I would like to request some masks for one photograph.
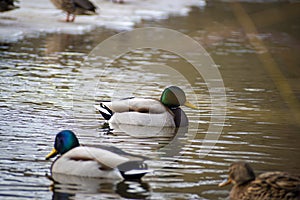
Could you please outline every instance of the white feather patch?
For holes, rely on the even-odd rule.
[[[106,109],[101,107],[102,106],[96,105],[93,106],[97,109],[97,110],[102,112],[108,115],[111,115],[111,113],[109,113]]]
[[[123,174],[128,175],[143,174],[153,172],[153,170],[144,170],[138,169],[134,169],[132,170],[127,171]]]
[[[162,113],[167,112],[167,108],[159,101],[155,99],[153,99],[147,98],[149,99],[143,98],[131,98],[133,99],[115,100],[117,101],[107,102],[102,102],[105,106],[109,107],[113,112],[125,112],[132,111],[147,110],[149,111],[149,113],[161,114]]]

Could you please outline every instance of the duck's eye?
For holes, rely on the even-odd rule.
[[[229,172],[229,176],[233,181],[235,177],[233,170],[230,170]]]
[[[58,149],[58,147],[63,145],[63,138],[59,137],[57,139],[56,137],[55,148]]]

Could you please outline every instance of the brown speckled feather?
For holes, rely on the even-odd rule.
[[[76,15],[86,15],[95,14],[96,7],[88,0],[51,0],[51,1],[57,8],[67,12],[67,17],[66,21],[75,21],[74,20]],[[70,14],[73,14],[73,18],[70,20],[69,17]]]
[[[230,193],[230,199],[233,200],[300,200],[300,176],[293,176],[285,172],[267,172],[262,174],[255,178],[254,174],[252,170],[249,165],[245,163],[240,162],[232,164],[229,170],[229,179],[234,185]],[[244,173],[248,171],[248,175]],[[243,179],[244,176],[249,177]]]
[[[79,15],[82,14],[86,14],[95,13],[95,10],[96,8],[90,1],[86,0],[51,0],[51,1],[57,8],[62,10],[66,12],[71,14],[75,14]]]
[[[244,192],[239,195],[239,199],[244,200],[250,199],[265,200],[269,199],[292,200],[296,200],[300,199],[299,193],[300,181],[299,177],[294,177],[284,172],[268,172],[260,175],[253,181],[249,183],[247,188]]]

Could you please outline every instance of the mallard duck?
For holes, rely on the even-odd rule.
[[[123,4],[124,2],[124,0],[112,0],[114,3],[118,3]]]
[[[229,176],[228,181],[219,184],[220,188],[231,183],[234,185],[230,193],[230,199],[233,200],[295,200],[300,200],[300,176],[293,176],[285,172],[267,172],[260,175],[257,178],[249,164],[242,162],[238,162],[232,164],[229,168]]]
[[[69,130],[65,130],[58,133],[56,136],[53,150],[46,156],[46,160],[54,157],[59,154],[62,155],[53,162],[51,169],[51,174],[61,174],[96,178],[135,179],[139,179],[149,171],[146,164],[144,163],[145,157],[132,155],[112,146],[99,146],[99,148],[94,147],[80,146],[79,142],[75,134]]]
[[[88,15],[95,14],[96,12],[96,6],[88,0],[51,0],[51,1],[57,8],[67,12],[67,15],[66,22],[73,22],[75,19],[76,15]],[[72,15],[72,17],[70,20],[70,15]]]
[[[176,86],[170,86],[163,91],[160,100],[149,98],[128,98],[114,101],[110,102],[101,102],[99,106],[97,105],[94,107],[102,114],[103,118],[114,124],[125,124],[145,126],[174,127],[182,127],[188,125],[188,119],[185,113],[180,107],[182,105],[195,109],[198,107],[190,103],[186,100],[186,96],[183,90]]]
[[[0,0],[0,12],[2,12],[9,11],[15,9],[20,7],[14,5],[14,2],[16,1],[12,0]]]

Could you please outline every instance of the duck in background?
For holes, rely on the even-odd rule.
[[[233,188],[231,189],[230,196],[231,200],[300,200],[300,176],[293,176],[285,172],[267,172],[259,175],[256,178],[253,170],[249,164],[242,162],[238,162],[232,164],[229,168],[229,176],[228,181],[219,184],[220,188],[231,183],[233,184]]]
[[[111,124],[125,124],[143,126],[173,127],[179,127],[188,126],[188,119],[184,111],[179,107],[183,105],[193,109],[197,109],[197,107],[187,101],[186,96],[183,90],[176,86],[170,86],[163,91],[160,100],[149,98],[127,98],[110,102],[101,102],[99,106],[95,104],[95,108],[100,112],[104,119],[108,120]]]
[[[96,14],[96,7],[93,3],[88,0],[51,0],[51,1],[57,8],[67,12],[66,22],[74,22],[76,15],[91,15]],[[73,16],[70,18],[71,14]]]
[[[51,167],[51,175],[55,178],[53,175],[58,174],[86,177],[96,178],[125,179],[139,179],[147,173],[151,171],[144,162],[146,158],[142,156],[138,156],[127,153],[118,148],[110,146],[104,146],[102,145],[97,148],[95,147],[80,146],[78,139],[72,131],[68,130],[63,130],[56,135],[54,147],[51,153],[46,156],[46,160],[54,157],[59,154],[62,155],[54,161]]]
[[[112,2],[116,3],[120,3],[121,4],[125,3],[124,0],[112,0]]]
[[[19,8],[19,7],[14,5],[15,2],[19,2],[18,1],[10,0],[0,0],[0,12],[4,12],[12,10]]]

